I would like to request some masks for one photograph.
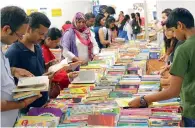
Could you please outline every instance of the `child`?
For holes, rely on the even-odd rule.
[[[181,8],[175,8],[171,13],[168,18],[166,25],[166,27],[173,30],[177,39],[185,41],[183,44],[178,47],[175,53],[173,63],[170,70],[171,77],[170,82],[170,86],[169,88],[157,93],[140,97],[135,98],[133,101],[129,102],[129,106],[132,107],[138,107],[143,106],[147,107],[150,103],[157,101],[169,99],[174,97],[178,97],[180,93],[180,95],[182,102],[183,111],[182,113],[185,127],[195,127],[195,92],[194,94],[195,86],[194,72],[195,70],[195,46],[194,44],[195,40],[195,36],[194,19],[192,15],[187,9]]]

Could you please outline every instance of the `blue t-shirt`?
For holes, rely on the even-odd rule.
[[[9,49],[7,51],[5,55],[9,60],[10,64],[10,67],[15,67],[25,69],[30,72],[35,76],[42,76],[45,72],[45,65],[44,61],[41,47],[38,45],[34,45],[35,48],[35,52],[32,51],[27,48],[23,43],[19,42],[15,42],[15,43],[11,45]],[[42,95],[42,97],[38,99],[28,106],[31,107],[40,107],[44,105],[48,99],[48,92],[43,92]],[[17,78],[15,78],[16,86],[18,81]]]

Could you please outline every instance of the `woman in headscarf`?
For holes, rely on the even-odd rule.
[[[67,56],[69,60],[74,62],[76,61],[80,61],[82,65],[83,64],[86,64],[87,62],[92,60],[95,54],[97,54],[97,49],[99,49],[95,40],[91,35],[90,30],[86,25],[86,20],[84,14],[80,12],[77,12],[73,19],[71,28],[66,31],[63,36],[61,40],[61,45],[63,46],[64,52],[63,50],[63,54],[66,58]]]

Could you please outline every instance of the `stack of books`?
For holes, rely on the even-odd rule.
[[[19,78],[18,85],[12,92],[14,93],[13,96],[13,98],[15,101],[22,100],[26,98],[32,97],[40,94],[40,92],[44,92],[49,90],[49,81],[48,76],[40,76],[36,77],[31,77]]]

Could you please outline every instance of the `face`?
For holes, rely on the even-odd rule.
[[[105,25],[106,17],[105,17],[103,18],[102,18],[100,22],[101,26],[104,26]]]
[[[114,27],[115,25],[114,21],[113,24],[112,22],[109,26],[110,29]]]
[[[172,28],[172,29],[174,32],[175,37],[179,40],[183,41],[186,40],[185,31],[186,28],[185,25],[180,22],[178,22],[177,29],[176,28]]]
[[[94,25],[95,19],[96,18],[90,18],[90,19],[86,21],[86,23],[87,27],[90,27]]]
[[[121,13],[120,11],[120,15],[123,15],[122,11]]]
[[[59,45],[60,39],[61,38],[59,38],[55,40],[51,40],[51,38],[49,36],[47,39],[46,37],[46,42],[45,42],[48,47],[51,48],[55,48]]]
[[[136,14],[136,16],[135,14],[136,19],[140,17]]]
[[[165,23],[166,22],[168,17],[167,17],[166,13],[162,13],[162,22]]]
[[[43,40],[44,40],[46,35],[48,31],[48,28],[42,25],[40,25],[39,28],[34,29],[30,28],[29,31],[30,31],[28,35],[28,40],[32,42],[33,44],[37,44],[41,42]]]
[[[10,45],[16,41],[19,40],[23,39],[23,37],[25,34],[27,30],[27,28],[30,26],[28,24],[24,24],[20,27],[19,28],[19,29],[14,32],[13,33],[10,27],[10,26],[7,25],[5,26],[1,29],[2,33],[3,36],[4,34],[6,38],[1,40],[4,40],[4,44],[5,43],[8,45]]]
[[[174,33],[173,29],[167,28],[165,27],[167,26],[164,26],[165,33],[165,37],[166,35],[167,39],[170,39],[174,37]]]
[[[86,21],[83,19],[80,20],[76,22],[77,29],[83,29],[86,25]]]

